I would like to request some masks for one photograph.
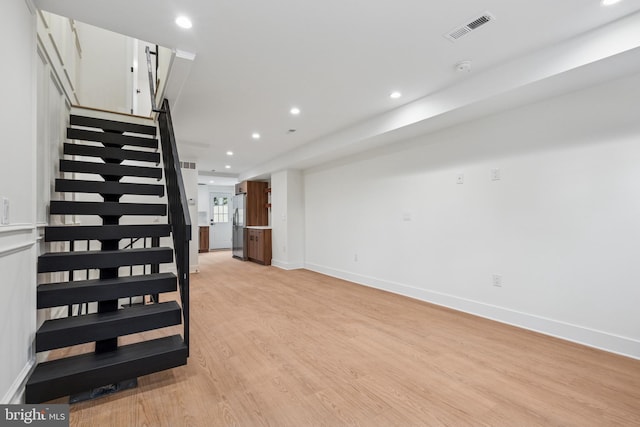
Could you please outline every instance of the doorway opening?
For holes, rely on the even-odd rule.
[[[232,197],[230,193],[211,192],[209,197],[210,201],[210,218],[209,222],[210,226],[210,250],[232,249],[232,224],[230,216]]]

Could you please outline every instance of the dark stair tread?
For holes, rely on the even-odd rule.
[[[149,184],[127,183],[108,181],[71,180],[61,179],[56,179],[55,184],[55,191],[60,192],[69,192],[90,193],[123,195],[126,194],[139,195],[164,196],[164,186],[159,184]]]
[[[64,146],[64,154],[71,155],[76,155],[90,157],[95,157],[104,159],[123,160],[130,160],[151,162],[156,164],[160,163],[160,153],[157,152],[130,150],[113,147],[106,147],[90,145],[65,143]]]
[[[77,115],[70,115],[70,124],[72,125],[96,128],[112,131],[123,132],[129,132],[154,136],[156,135],[157,131],[155,126],[111,120]]]
[[[130,203],[108,202],[89,202],[67,201],[50,201],[50,214],[61,214],[94,215],[107,216],[140,215],[165,216],[167,212],[166,204],[150,204]]]
[[[60,241],[89,240],[114,240],[130,238],[161,237],[170,236],[171,228],[169,224],[145,224],[143,225],[110,225],[88,226],[71,225],[69,226],[49,226],[45,228],[44,240],[47,242]]]
[[[61,271],[81,270],[99,268],[113,268],[126,266],[152,264],[169,263],[173,261],[173,249],[159,247],[156,248],[122,249],[117,250],[85,251],[46,253],[38,257],[38,273]]]
[[[37,305],[38,309],[88,302],[105,301],[122,298],[171,292],[177,290],[177,279],[173,273],[156,273],[137,276],[120,277],[111,279],[98,279],[42,284],[37,287]]]
[[[102,386],[172,368],[186,364],[188,350],[180,335],[174,335],[168,337],[151,340],[119,347],[116,351],[97,354],[91,353],[50,361],[38,364],[26,384],[26,403],[39,403]]]
[[[175,300],[162,303],[141,305],[124,308],[112,312],[98,313],[48,320],[43,323],[36,333],[36,352],[40,352],[96,341],[107,339],[180,324],[181,320],[181,309]]]
[[[134,146],[150,148],[158,148],[158,140],[154,138],[124,135],[116,133],[105,132],[82,129],[71,128],[67,128],[67,139],[80,140],[100,142],[104,144],[123,146]]]
[[[132,166],[109,163],[90,162],[69,160],[61,159],[59,163],[59,168],[61,172],[71,172],[103,175],[110,176],[118,176],[120,177],[127,176],[162,179],[162,169],[155,167]]]

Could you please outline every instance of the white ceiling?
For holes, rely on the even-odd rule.
[[[45,10],[154,43],[195,54],[178,98],[171,100],[174,126],[183,160],[197,160],[200,171],[217,171],[250,177],[289,167],[307,167],[405,136],[406,132],[393,132],[419,122],[423,131],[431,123],[454,124],[445,117],[446,113],[466,120],[473,116],[462,110],[481,101],[486,105],[509,92],[509,102],[526,99],[523,88],[551,79],[545,91],[528,90],[529,98],[561,91],[573,79],[552,80],[564,73],[640,46],[640,35],[622,36],[603,46],[608,27],[623,27],[622,16],[640,16],[640,0],[625,0],[613,6],[602,7],[599,0],[450,0],[438,2],[421,0],[285,0],[263,1],[233,0],[35,0],[36,4]],[[487,10],[497,19],[453,43],[442,35]],[[183,13],[193,20],[193,29],[183,31],[173,23],[176,16]],[[456,72],[455,63],[470,59],[474,65],[471,73]],[[303,111],[298,117],[290,116],[289,108],[295,105]],[[619,49],[611,44],[631,39],[630,45]],[[404,93],[398,100],[388,98],[394,89]],[[640,72],[637,54],[628,60]],[[414,115],[416,120],[399,119],[399,114]],[[426,113],[437,99],[439,110]],[[257,131],[263,136],[256,142],[250,136]],[[381,127],[380,123],[391,121],[396,124]],[[585,61],[573,57],[578,50]],[[475,117],[484,110],[476,107]]]

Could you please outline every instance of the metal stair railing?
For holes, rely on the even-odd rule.
[[[188,208],[186,194],[182,177],[168,101],[165,99],[159,113],[158,120],[160,131],[160,138],[167,191],[169,223],[171,227],[174,246],[177,275],[182,307],[185,344],[189,350],[189,243],[191,239],[192,229],[191,220]]]

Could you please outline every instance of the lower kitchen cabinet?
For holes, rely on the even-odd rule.
[[[248,228],[247,254],[249,260],[265,265],[270,265],[272,256],[271,229],[260,229]]]
[[[199,229],[199,251],[200,253],[205,252],[209,252],[209,227],[207,226],[200,226]]]

